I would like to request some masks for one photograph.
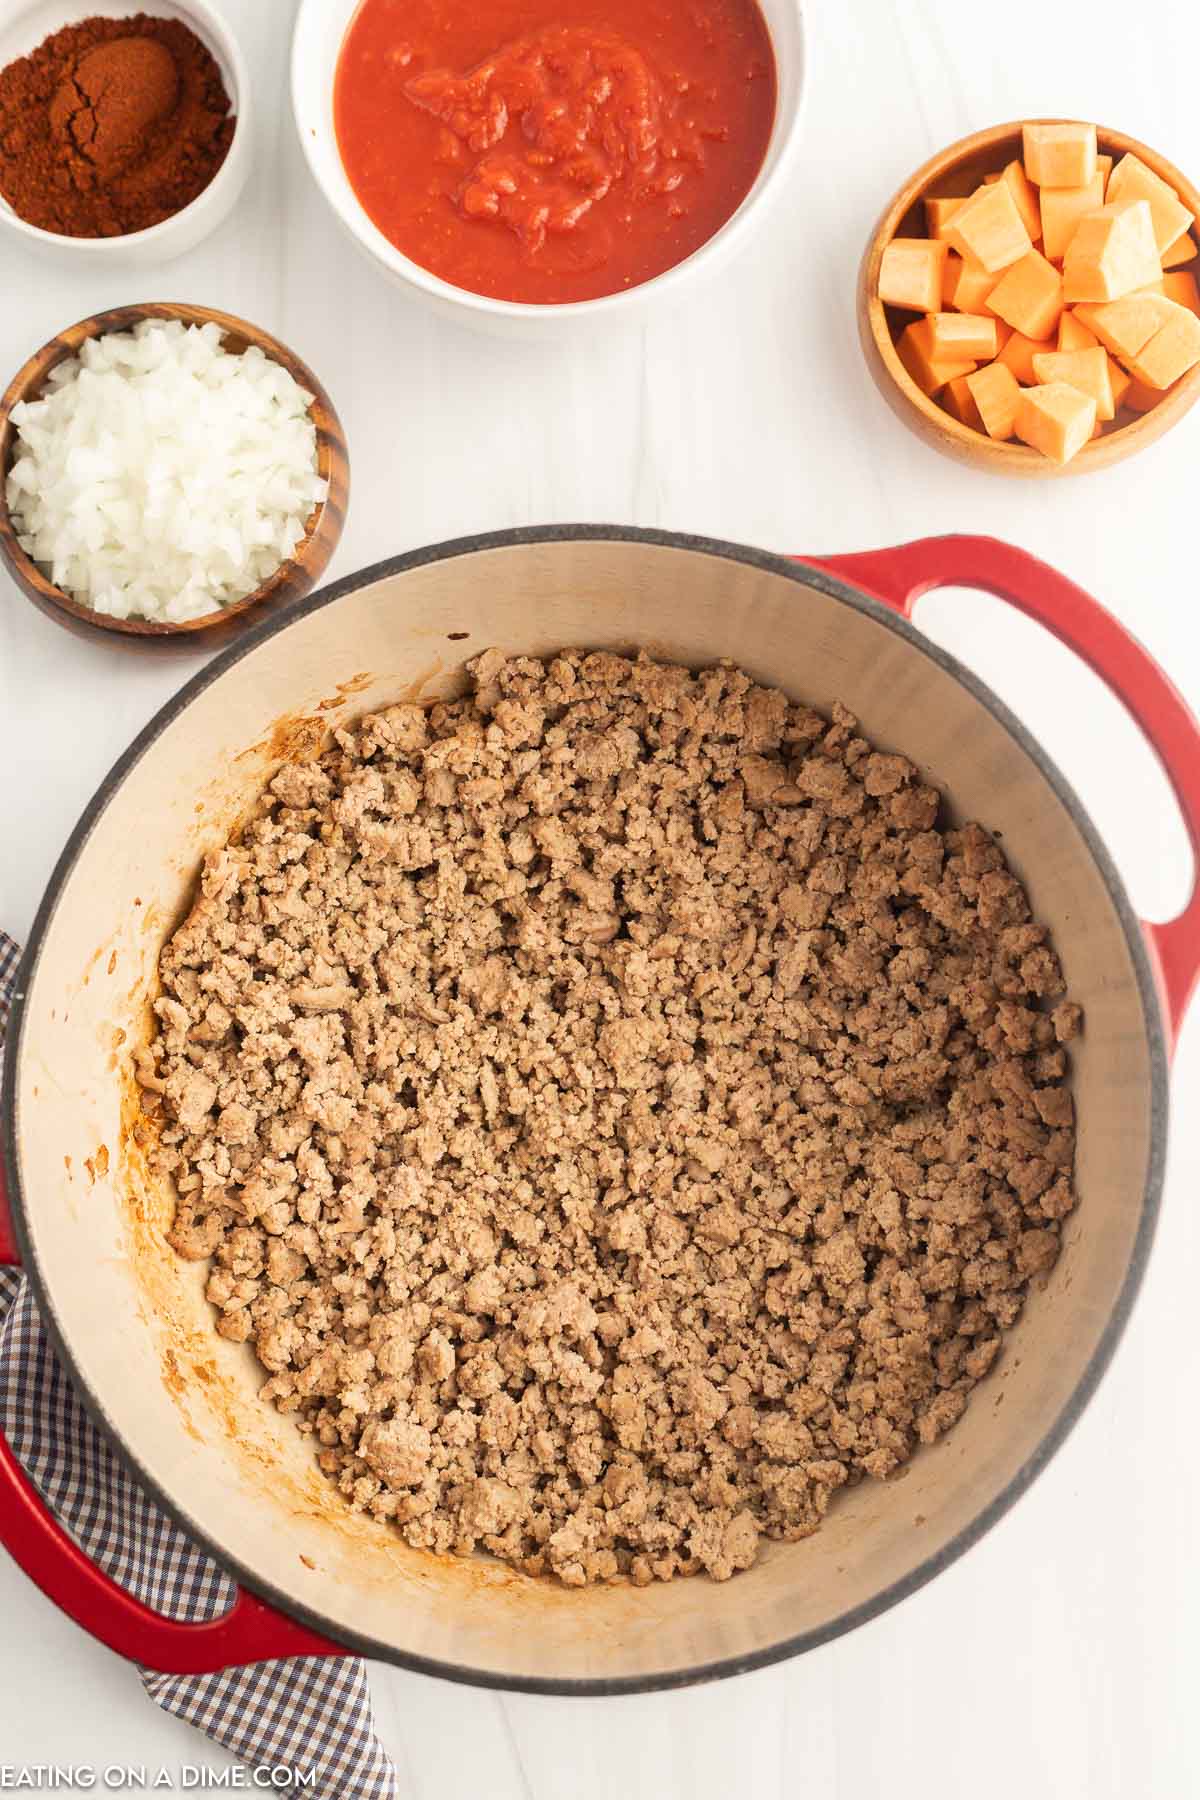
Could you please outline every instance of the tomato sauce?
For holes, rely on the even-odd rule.
[[[342,46],[335,82],[335,127],[347,176],[372,221],[402,253],[451,284],[496,298],[546,304],[593,299],[643,282],[686,259],[734,213],[754,181],[766,152],[776,107],[776,71],[766,23],[752,0],[536,0],[363,0]]]

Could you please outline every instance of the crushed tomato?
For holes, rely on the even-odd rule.
[[[648,280],[689,256],[735,212],[761,167],[776,112],[776,69],[765,22],[754,0],[555,0],[553,16],[544,20],[529,0],[482,0],[469,7],[451,0],[363,0],[342,46],[335,84],[335,122],[340,151],[350,182],[374,224],[407,256],[452,284],[493,297],[548,304],[599,297]]]

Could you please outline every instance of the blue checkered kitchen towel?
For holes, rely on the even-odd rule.
[[[91,1559],[140,1600],[170,1618],[204,1621],[217,1617],[233,1605],[236,1585],[142,1491],[86,1415],[52,1349],[27,1286],[16,1271],[0,1269],[0,1429],[46,1503]],[[159,1706],[195,1726],[252,1768],[297,1769],[316,1779],[303,1791],[322,1800],[396,1800],[395,1768],[376,1735],[365,1667],[360,1660],[310,1657],[236,1668],[210,1675],[178,1677],[141,1669],[144,1689]],[[17,962],[17,946],[0,931],[0,1046]]]

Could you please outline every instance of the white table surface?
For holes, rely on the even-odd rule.
[[[1200,411],[1140,460],[1075,483],[1010,484],[949,464],[908,436],[875,395],[856,346],[854,268],[873,218],[900,179],[939,146],[988,122],[1055,112],[1107,121],[1200,170],[1200,12],[1182,0],[1007,0],[810,0],[811,63],[804,150],[793,188],[738,265],[681,312],[557,354],[478,338],[400,298],[342,238],[302,165],[285,97],[290,0],[222,0],[248,54],[261,106],[256,167],[243,205],[217,237],[162,274],[79,280],[25,261],[6,245],[0,275],[0,377],[66,322],[110,304],[164,296],[210,303],[256,320],[288,341],[320,371],[344,417],[355,467],[349,523],[331,575],[452,534],[533,522],[595,519],[696,530],[782,550],[841,552],[954,529],[1006,535],[1062,567],[1136,630],[1200,710],[1195,523]],[[1200,1614],[1197,1279],[1200,1274],[1200,1107],[1200,1022],[1192,1021],[1176,1060],[1172,1151],[1162,1227],[1144,1293],[1109,1376],[1070,1441],[1017,1509],[947,1574],[877,1622],[796,1662],[693,1692],[603,1702],[495,1696],[376,1665],[371,1673],[381,1728],[415,1800],[720,1800],[743,1791],[761,1800],[1010,1800],[1186,1800],[1200,1791],[1193,1674]],[[0,580],[0,925],[23,934],[64,837],[110,762],[196,663],[139,663],[69,638]],[[1092,809],[1143,913],[1171,917],[1188,888],[1189,860],[1164,783],[1117,706],[1041,632],[980,597],[944,593],[923,603],[920,622],[985,676],[1042,737]],[[0,1761],[228,1765],[218,1751],[144,1700],[134,1673],[62,1618],[0,1553]]]

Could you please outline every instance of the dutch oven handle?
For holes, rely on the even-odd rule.
[[[166,1618],[144,1605],[93,1564],[44,1505],[0,1433],[0,1542],[24,1571],[58,1607],[109,1648],[158,1672],[183,1675],[208,1673],[235,1666],[292,1656],[343,1656],[351,1652],[303,1626],[243,1588],[229,1611],[212,1622],[192,1624]],[[18,1266],[19,1260],[6,1194],[4,1171],[0,1165],[0,1265]]]
[[[6,1188],[6,1181],[2,1158],[0,1158],[0,1267],[18,1267],[20,1261]]]
[[[1167,925],[1142,925],[1159,983],[1170,1049],[1174,1045],[1200,970],[1200,725],[1177,689],[1142,645],[1095,599],[1050,566],[1015,546],[985,536],[949,535],[859,554],[796,560],[845,580],[911,621],[917,601],[927,592],[945,586],[973,587],[997,596],[1046,627],[1096,672],[1136,721],[1162,764],[1181,810],[1193,854],[1193,887],[1186,909]]]

